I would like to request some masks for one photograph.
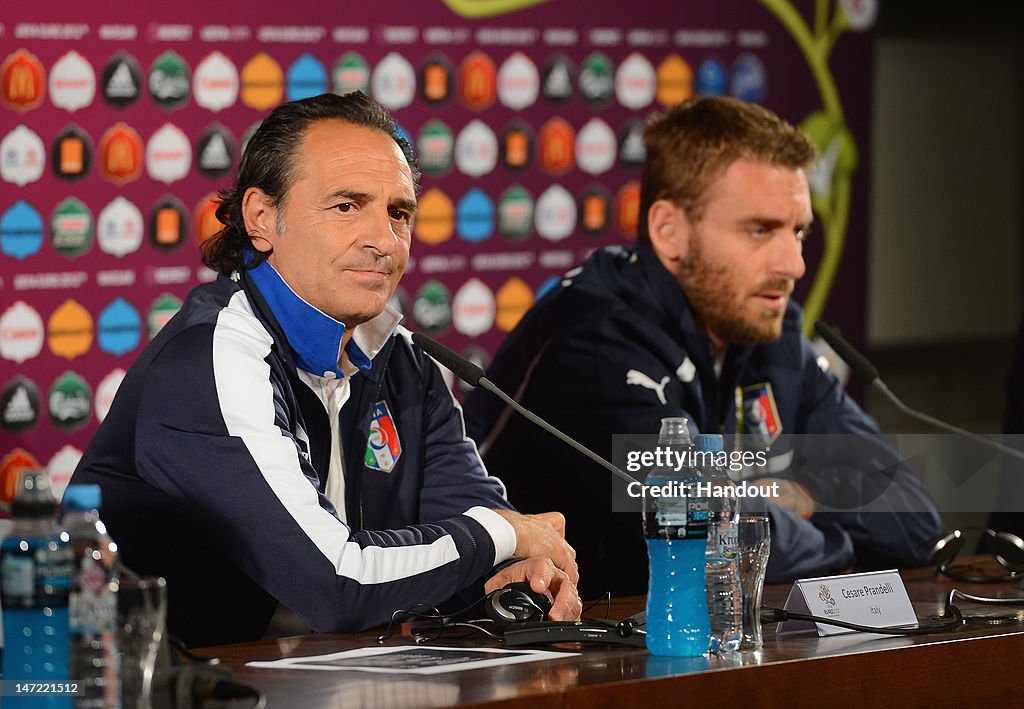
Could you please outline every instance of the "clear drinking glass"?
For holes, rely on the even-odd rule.
[[[741,515],[737,535],[737,542],[739,557],[739,569],[742,598],[742,610],[743,632],[740,650],[759,649],[763,644],[762,632],[760,620],[760,611],[765,574],[770,551],[770,529],[768,516],[758,515]]]
[[[118,602],[118,637],[121,656],[121,704],[124,709],[150,709],[152,705],[152,687],[159,647],[166,629],[166,580],[161,577],[142,577],[131,575],[124,575],[120,578],[117,592]]]

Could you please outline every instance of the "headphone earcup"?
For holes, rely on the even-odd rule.
[[[992,532],[990,542],[991,550],[999,564],[1009,570],[1014,572],[1024,569],[1024,540],[1014,534],[1006,532]]]
[[[952,530],[944,535],[941,539],[936,542],[929,554],[929,564],[934,565],[941,566],[949,562],[958,555],[964,543],[964,538],[961,530]]]
[[[524,592],[507,587],[491,592],[485,600],[484,606],[487,616],[496,623],[502,626],[523,622],[544,620],[544,611]]]

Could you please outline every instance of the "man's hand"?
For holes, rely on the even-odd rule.
[[[552,607],[548,617],[552,620],[579,620],[582,610],[582,602],[579,596],[574,582],[570,580],[566,572],[556,567],[549,558],[534,557],[507,566],[486,582],[484,589],[486,593],[502,588],[510,583],[528,580],[533,591],[547,595],[552,601]]]
[[[755,482],[759,485],[768,485],[778,483],[778,497],[767,499],[777,506],[789,510],[806,519],[812,516],[816,507],[816,503],[803,486],[793,481],[777,478],[760,478]]]
[[[545,557],[551,560],[555,566],[566,573],[570,582],[574,585],[579,581],[578,569],[575,561],[576,551],[564,540],[565,528],[565,518],[560,512],[547,512],[534,515],[524,515],[512,510],[496,509],[495,512],[507,520],[514,528],[516,535],[516,546],[513,556],[522,558]]]

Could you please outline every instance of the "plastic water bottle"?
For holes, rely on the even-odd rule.
[[[672,454],[671,458],[648,475],[646,485],[660,488],[658,497],[652,496],[650,487],[644,499],[644,522],[650,567],[646,612],[647,628],[647,647],[654,655],[699,656],[708,651],[710,629],[707,609],[704,572],[707,541],[707,499],[694,495],[696,483],[701,482],[701,474],[688,463],[692,449],[686,418],[663,418],[657,450]],[[685,457],[680,465],[676,453]]]
[[[737,651],[742,639],[742,596],[739,577],[737,536],[739,521],[739,500],[732,493],[732,482],[723,466],[719,464],[724,454],[722,436],[717,434],[697,434],[694,438],[699,467],[703,474],[705,484],[709,487],[708,503],[709,509],[705,572],[707,596],[711,627],[710,652]]]
[[[70,485],[65,492],[62,503],[63,511],[62,524],[69,534],[74,556],[74,571],[69,603],[70,659],[71,676],[80,684],[82,695],[75,697],[75,706],[101,709],[119,706],[119,657],[117,643],[117,610],[116,579],[119,572],[117,545],[109,536],[100,517],[101,491],[98,485]]]
[[[69,683],[68,597],[72,572],[73,553],[68,543],[68,535],[56,522],[56,502],[51,493],[48,474],[42,470],[22,471],[12,505],[13,527],[0,544],[0,587],[2,591],[3,625],[5,643],[2,665],[4,681],[13,692],[17,684],[35,683],[65,685]],[[37,707],[72,707],[71,695],[10,694],[3,699],[4,707],[26,706]]]

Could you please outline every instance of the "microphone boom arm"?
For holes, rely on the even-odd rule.
[[[1024,452],[1015,449],[983,436],[945,422],[908,406],[893,393],[881,378],[877,369],[870,362],[831,327],[820,320],[815,322],[814,329],[833,350],[839,358],[846,362],[856,373],[865,379],[878,390],[903,413],[936,428],[957,434],[993,448],[1006,455],[1024,460]]]
[[[433,339],[417,332],[412,334],[412,341],[437,362],[446,367],[456,376],[473,386],[479,386],[494,394],[514,410],[533,423],[561,440],[628,483],[640,483],[636,479],[629,475],[525,408],[502,391],[492,382],[487,379],[482,368]]]
[[[628,483],[640,483],[636,479],[596,454],[564,433],[521,405],[506,394],[488,379],[482,376],[477,384],[481,387],[492,393],[520,414],[536,425],[547,431]]]
[[[917,411],[911,408],[899,399],[880,378],[876,378],[871,384],[879,391],[902,412],[913,418],[945,431],[964,436],[982,444],[996,449],[1006,455],[1020,459],[1024,459],[1024,452],[1015,449],[986,437],[945,422],[922,412]]]

